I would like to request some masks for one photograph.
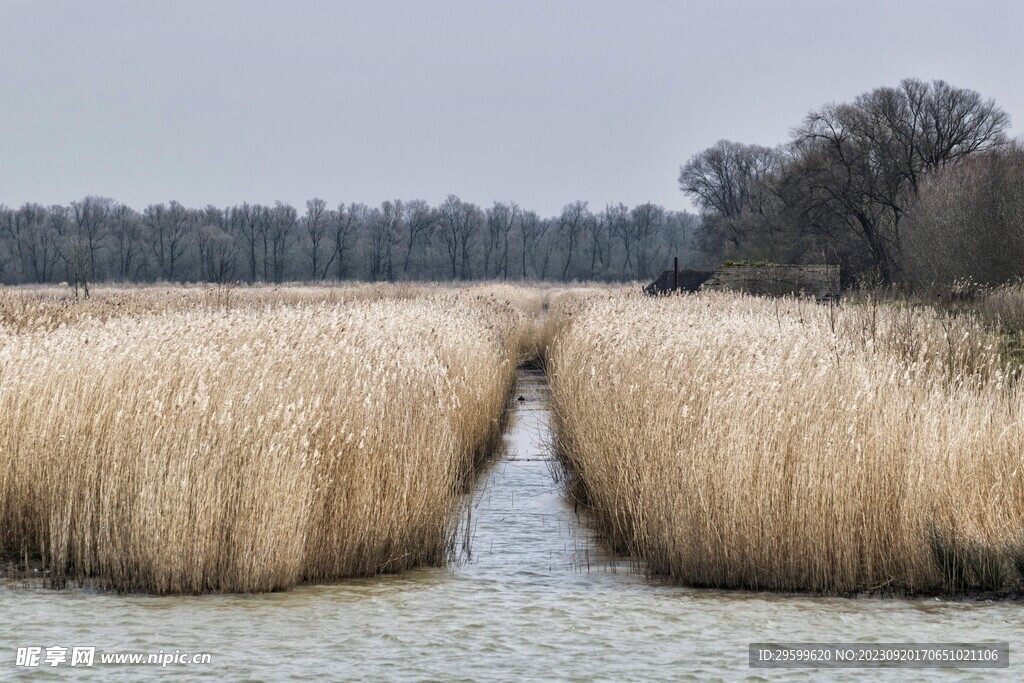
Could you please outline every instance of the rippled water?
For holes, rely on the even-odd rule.
[[[945,678],[951,680],[1022,679],[1024,667],[1014,664],[1014,656],[1024,656],[1024,612],[1019,604],[967,601],[809,598],[753,593],[696,590],[660,585],[604,553],[563,498],[551,475],[546,388],[538,372],[523,371],[506,442],[506,454],[486,473],[472,503],[472,539],[470,556],[454,568],[417,571],[393,577],[300,588],[287,593],[233,596],[169,597],[121,596],[82,590],[57,591],[0,585],[0,676],[14,673],[18,646],[95,646],[98,652],[163,652],[211,653],[210,665],[169,665],[168,670],[191,679],[266,680],[430,679],[437,680],[672,680],[801,678],[839,680]],[[747,643],[772,640],[857,641],[952,641],[997,640],[1011,642],[1010,670],[939,671],[874,671],[752,670],[747,667]],[[107,665],[73,669],[66,665],[31,670],[34,679],[87,677],[127,681],[169,674],[155,666]]]

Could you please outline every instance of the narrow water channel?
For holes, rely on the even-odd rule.
[[[551,450],[552,442],[548,385],[542,370],[530,368],[520,368],[501,455],[482,477],[466,504],[471,507],[468,549],[463,555],[459,573],[483,584],[489,581],[531,583],[558,575],[561,581],[570,580],[574,574],[631,571],[632,564],[602,550],[586,523],[565,499],[558,483],[558,465]]]
[[[472,498],[470,551],[453,567],[415,571],[398,576],[303,587],[280,594],[179,597],[120,596],[84,590],[57,591],[0,585],[0,672],[11,674],[17,646],[94,646],[98,652],[167,652],[210,653],[212,664],[168,666],[189,679],[218,680],[658,680],[755,679],[851,680],[878,679],[869,671],[756,671],[747,668],[747,644],[756,641],[943,641],[1000,640],[1011,642],[1011,662],[1024,657],[1024,615],[1019,604],[969,601],[811,598],[755,593],[699,590],[660,585],[603,551],[563,496],[554,479],[546,383],[539,371],[521,370],[502,455],[483,476]],[[33,669],[33,680],[84,679],[135,681],[166,673],[147,666],[99,665],[85,671],[66,667]],[[950,680],[1020,680],[1022,668],[1014,663],[1009,670],[941,671],[886,671],[885,680],[945,679]]]

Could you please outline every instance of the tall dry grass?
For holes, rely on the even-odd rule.
[[[952,317],[927,309],[887,305],[821,306],[806,302],[711,294],[659,299],[594,297],[562,311],[564,326],[550,352],[549,365],[560,451],[570,464],[604,534],[615,545],[646,560],[651,571],[690,585],[836,593],[1000,589],[1014,585],[1024,567],[1024,396],[1003,365],[997,333],[967,316]]]
[[[341,291],[341,303],[307,303],[331,292],[242,293],[257,300],[220,306],[169,302],[149,293],[126,294],[125,312],[107,316],[110,306],[73,312],[55,326],[49,313],[23,326],[4,325],[0,350],[0,537],[8,557],[38,557],[55,583],[84,579],[112,589],[161,593],[285,590],[299,582],[371,574],[445,562],[453,546],[459,499],[475,467],[500,438],[504,410],[526,328],[522,314],[506,301],[478,293],[427,289],[410,296],[380,298]]]
[[[78,298],[67,286],[47,285],[25,285],[0,288],[0,331],[21,332],[43,329],[51,330],[83,320],[98,319],[103,320],[147,314],[179,311],[248,309],[256,310],[294,304],[337,303],[419,298],[445,292],[452,293],[463,291],[452,287],[413,283],[339,283],[279,285],[207,284],[165,284],[148,285],[103,284],[92,286],[90,298]],[[516,299],[533,295],[533,289],[518,289]]]

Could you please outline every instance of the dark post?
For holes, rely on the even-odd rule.
[[[679,261],[677,255],[674,259],[674,280],[673,291],[678,293],[679,289]]]

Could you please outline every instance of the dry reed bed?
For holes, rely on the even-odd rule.
[[[40,557],[55,583],[88,579],[111,589],[160,593],[285,590],[299,582],[379,573],[446,561],[453,545],[459,496],[474,465],[498,439],[524,330],[523,317],[508,304],[472,293],[437,293],[410,299],[185,310],[108,318],[85,314],[58,329],[5,334],[0,350],[0,533],[9,556]]]
[[[283,305],[351,302],[418,298],[456,290],[435,285],[408,283],[326,283],[322,284],[260,285],[161,284],[140,286],[134,285],[103,284],[92,287],[90,298],[78,298],[67,286],[47,285],[28,285],[0,288],[0,328],[14,333],[43,329],[50,330],[84,320],[97,319],[104,320],[162,312],[207,310],[262,309]]]
[[[792,300],[770,300],[732,295],[702,295],[655,300],[617,297],[583,301],[561,312],[566,324],[550,352],[549,365],[560,451],[570,464],[602,530],[614,545],[647,561],[650,571],[689,585],[850,594],[860,592],[924,592],[970,588],[996,590],[1014,587],[1024,566],[1023,395],[1002,369],[997,335],[967,317],[947,317],[928,309],[873,305],[830,307]]]
[[[103,284],[92,286],[89,299],[77,298],[68,286],[42,285],[0,286],[0,332],[15,333],[37,330],[50,330],[90,319],[104,320],[159,312],[244,309],[259,310],[284,305],[410,299],[439,295],[459,295],[499,301],[535,319],[546,311],[549,302],[569,292],[575,295],[600,292],[625,291],[625,287],[616,285],[568,286],[545,283],[420,283],[412,282],[350,283],[326,282],[321,284],[255,285],[233,284],[177,284],[131,285]]]

